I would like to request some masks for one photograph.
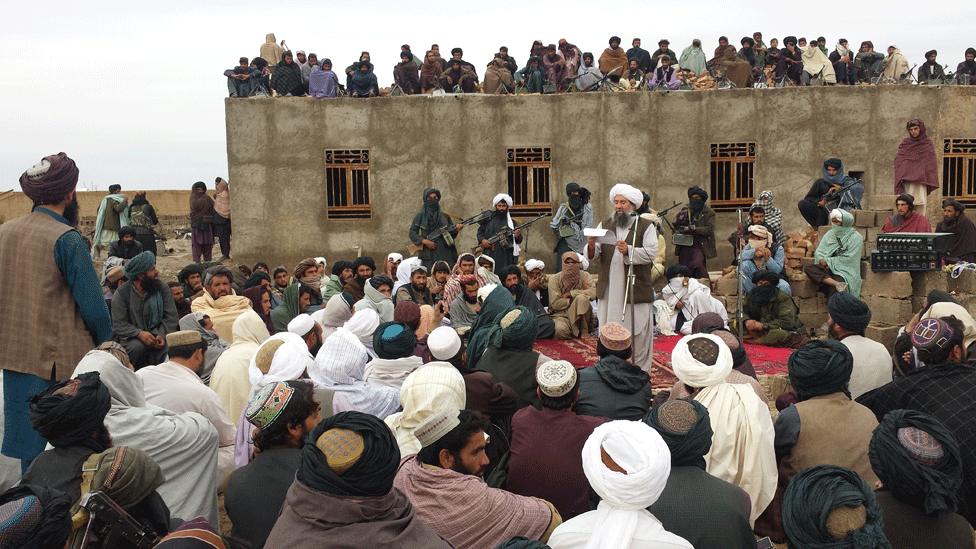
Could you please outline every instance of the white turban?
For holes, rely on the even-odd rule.
[[[582,270],[588,270],[590,264],[589,261],[585,255],[578,253],[576,253],[577,257],[580,262]]]
[[[387,261],[391,261],[391,260],[395,262],[404,260],[402,254],[395,252],[393,252],[387,255]]]
[[[327,265],[327,261],[325,257],[316,257],[314,258],[315,260],[319,265],[321,267],[324,269]]]
[[[503,193],[499,193],[494,198],[492,202],[493,207],[497,206],[502,201],[506,202],[510,209],[513,205],[513,200],[510,195]],[[520,255],[520,245],[513,240],[513,244],[512,251],[514,256],[517,257]],[[507,215],[507,225],[510,230],[515,228],[510,212]]]
[[[767,246],[771,246],[772,242],[772,235],[765,226],[761,225],[750,225],[748,228],[748,233],[755,236],[760,237],[756,240],[765,239],[767,242]]]
[[[677,343],[672,353],[672,368],[677,378],[689,387],[700,388],[721,384],[732,370],[733,362],[731,352],[724,340],[713,334],[702,334],[685,335]],[[707,339],[718,345],[718,356],[714,365],[704,364],[694,357],[688,345],[689,341],[701,338]]]
[[[536,269],[543,270],[545,269],[545,263],[538,259],[530,259],[525,262],[525,270],[528,272],[536,270]]]
[[[481,287],[480,287],[477,293],[477,298],[483,302],[497,286],[497,284],[487,284]]]
[[[376,310],[367,307],[356,311],[345,323],[343,327],[360,339],[364,344],[372,342],[373,335],[380,323],[379,315]]]
[[[592,535],[587,548],[611,548],[630,547],[638,525],[638,517],[649,506],[656,502],[664,490],[671,470],[671,455],[667,445],[657,431],[641,421],[618,420],[605,423],[596,428],[585,442],[582,452],[582,464],[585,475],[594,491],[600,496],[601,500],[592,521]],[[602,461],[601,448],[626,472],[622,473],[609,469]]]
[[[297,380],[303,375],[313,359],[304,340],[299,336],[290,332],[281,332],[272,336],[264,342],[250,359],[248,374],[252,388],[252,392],[266,385],[282,381]],[[284,342],[275,351],[267,373],[263,373],[258,367],[255,359],[263,347],[274,341]]]
[[[843,224],[843,214],[841,209],[833,209],[829,214],[829,221],[833,222],[835,220],[841,221],[841,224]]]
[[[507,203],[507,205],[511,208],[514,202],[511,196],[507,194],[503,193],[499,193],[494,197],[492,202],[492,206],[497,206],[498,203],[503,201]]]
[[[297,335],[303,337],[313,330],[316,322],[308,313],[303,313],[298,315],[287,324],[287,331]]]
[[[628,184],[622,183],[616,183],[611,189],[609,195],[610,202],[613,203],[616,196],[623,196],[635,206],[635,209],[640,207],[643,203],[643,193],[638,189]]]

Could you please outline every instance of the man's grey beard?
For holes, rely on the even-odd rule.
[[[613,220],[615,225],[620,228],[629,228],[632,223],[632,218],[629,212],[615,212],[613,216]]]

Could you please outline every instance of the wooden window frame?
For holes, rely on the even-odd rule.
[[[755,182],[754,178],[757,147],[756,142],[726,142],[710,144],[709,165],[709,193],[711,206],[716,212],[733,211],[738,208],[751,206],[755,199]],[[719,192],[719,185],[727,185],[728,189],[724,192]]]
[[[535,147],[512,147],[506,149],[506,188],[514,203],[511,209],[512,216],[536,216],[541,214],[552,215],[553,211],[552,194],[552,172],[551,147],[545,146]],[[516,179],[524,180],[524,189],[515,189]]]
[[[326,217],[330,220],[369,220],[372,216],[372,208],[370,194],[369,149],[325,149],[324,154],[324,161],[326,196]],[[342,179],[338,184],[342,188],[339,194],[344,195],[344,203],[335,204],[343,198],[337,195],[337,184],[333,182],[334,176]]]
[[[966,205],[976,204],[976,138],[945,138],[943,142],[942,181],[943,198],[952,198]]]

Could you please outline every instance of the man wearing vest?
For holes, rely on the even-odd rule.
[[[610,190],[609,199],[614,209],[613,215],[599,224],[598,229],[608,229],[608,233],[602,237],[589,237],[587,254],[599,267],[599,279],[597,285],[598,313],[599,325],[603,326],[610,322],[620,322],[626,327],[631,328],[631,314],[635,315],[633,332],[634,364],[649,374],[652,361],[650,345],[652,335],[651,306],[653,300],[652,265],[657,252],[657,232],[654,224],[648,219],[634,215],[643,200],[642,192],[630,185],[618,183]],[[633,262],[636,278],[634,288],[634,311],[624,300],[628,269]],[[636,226],[636,246],[632,246]]]
[[[21,460],[24,470],[44,448],[46,442],[32,427],[28,418],[28,400],[55,382],[68,379],[79,360],[95,346],[111,339],[112,325],[86,241],[76,229],[79,215],[75,192],[79,171],[74,161],[62,152],[45,158],[24,173],[19,180],[23,191],[34,203],[31,213],[0,225],[0,340],[0,367],[3,371],[4,413],[5,425],[2,454]]]

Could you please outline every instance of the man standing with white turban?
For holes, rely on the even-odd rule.
[[[477,236],[479,244],[484,252],[494,260],[495,264],[494,272],[499,272],[509,265],[517,264],[517,258],[520,253],[519,245],[522,241],[522,235],[520,231],[516,230],[501,242],[495,245],[490,245],[488,240],[499,233],[506,229],[514,229],[515,226],[509,211],[513,203],[512,197],[503,193],[498,193],[494,198],[492,202],[494,210],[491,217],[479,225]]]
[[[774,428],[768,407],[748,384],[733,384],[726,381],[733,364],[731,352],[724,340],[714,334],[693,334],[680,339],[672,352],[672,366],[675,374],[694,399],[708,408],[713,434],[712,446],[705,458],[707,473],[738,486],[749,495],[752,507],[750,519],[752,524],[772,501],[777,486],[778,476],[774,445]]]
[[[601,327],[609,322],[621,322],[627,329],[631,328],[631,314],[635,315],[633,327],[634,364],[650,374],[652,362],[650,347],[653,332],[651,318],[651,305],[654,299],[652,268],[657,251],[658,240],[656,226],[650,220],[634,215],[643,202],[643,193],[631,185],[619,183],[613,186],[609,194],[609,199],[614,209],[613,215],[600,223],[597,228],[608,230],[607,234],[600,238],[592,237],[588,239],[587,256],[599,266],[599,277],[597,285],[598,317]],[[624,300],[628,269],[632,262],[636,278],[634,288],[634,311]],[[636,245],[632,245],[635,227],[637,232]]]
[[[584,445],[582,452],[583,471],[593,490],[601,499],[597,510],[585,513],[565,522],[556,528],[548,542],[550,546],[561,549],[580,548],[616,549],[621,548],[689,548],[694,547],[683,538],[665,530],[660,521],[646,509],[658,499],[664,491],[671,469],[669,448],[657,431],[642,422],[619,420],[603,424],[595,429]]]

